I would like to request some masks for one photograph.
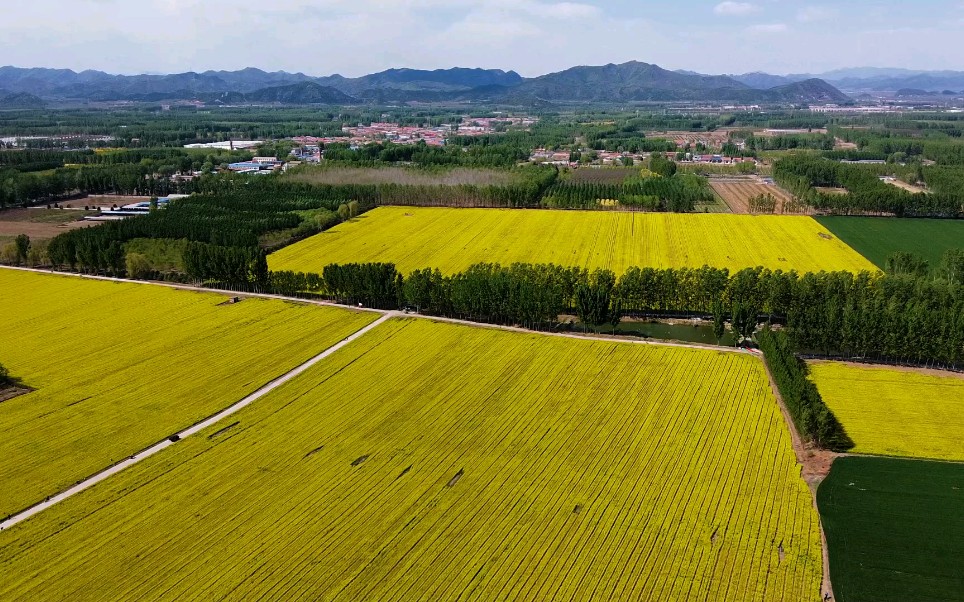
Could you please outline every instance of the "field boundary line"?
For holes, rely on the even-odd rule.
[[[245,408],[274,390],[300,375],[315,365],[395,316],[395,312],[385,312],[380,318],[353,333],[286,373],[276,378],[244,398],[211,416],[99,472],[80,481],[71,487],[0,521],[0,531],[5,530],[111,477],[173,445],[180,440],[198,433]]]
[[[149,280],[142,280],[85,274],[16,266],[0,265],[0,269],[21,271],[110,282],[158,286],[172,289],[251,298],[262,298],[311,304],[364,312],[386,314],[391,310],[379,310],[374,308],[349,306],[319,299],[305,299],[274,294],[250,292],[240,292],[178,283]]]
[[[829,555],[829,549],[822,519],[819,509],[817,498],[817,491],[821,482],[827,477],[835,459],[848,454],[842,454],[826,450],[808,450],[794,422],[769,366],[763,357],[760,357],[770,386],[791,437],[791,444],[801,470],[800,478],[804,481],[811,493],[813,509],[817,512],[819,525],[822,551],[822,573],[821,596],[829,595],[831,600],[835,598],[830,574]],[[821,462],[826,462],[826,467],[821,466]]]

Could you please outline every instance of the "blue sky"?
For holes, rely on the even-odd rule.
[[[773,73],[816,73],[843,67],[866,66],[964,70],[964,0],[875,1],[743,0],[609,0],[273,0],[246,2],[235,0],[29,0],[6,12],[0,24],[0,64],[96,69],[117,73],[168,72],[245,67],[355,76],[392,67],[437,68],[460,66],[513,69],[528,77],[579,65],[639,60],[674,69],[687,69],[708,73],[738,73],[761,70]]]

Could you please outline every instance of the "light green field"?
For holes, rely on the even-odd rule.
[[[0,404],[0,517],[18,511],[227,407],[375,319],[371,314],[273,301],[251,299],[225,306],[226,296],[179,291],[151,285],[113,283],[0,269],[0,362],[35,391]]]
[[[392,262],[404,273],[429,266],[452,274],[479,262],[510,264],[515,262],[546,263],[591,268],[608,268],[620,274],[630,266],[664,268],[712,266],[734,270],[757,266],[802,272],[878,270],[874,265],[834,237],[812,218],[800,216],[760,216],[717,214],[687,214],[572,211],[381,207],[328,231],[285,248],[268,257],[270,269],[320,273],[326,264],[360,262]]]
[[[761,361],[745,354],[560,338],[409,320],[385,323],[223,423],[180,442],[135,467],[0,534],[0,599],[341,601],[572,600],[777,601],[818,599],[822,565],[819,523]]]

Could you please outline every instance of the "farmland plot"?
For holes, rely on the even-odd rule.
[[[761,363],[750,355],[521,334],[412,320],[395,320],[382,325],[231,419],[235,421],[183,441],[121,475],[0,534],[0,599],[337,600],[807,600],[819,597],[821,554],[818,520]]]
[[[712,266],[734,270],[757,266],[802,272],[828,270],[876,270],[875,266],[834,237],[809,216],[744,216],[724,214],[683,214],[548,210],[382,207],[366,213],[358,219],[285,248],[269,257],[270,269],[320,273],[329,263],[392,262],[404,273],[429,266],[453,274],[479,262],[510,264],[514,262],[544,263],[591,268],[608,268],[619,274],[631,266],[660,268]]]
[[[232,404],[373,320],[374,316],[342,310],[254,299],[224,306],[226,296],[178,291],[149,285],[112,283],[0,269],[0,353],[4,365],[36,391],[0,404],[0,517],[18,511]]]
[[[785,212],[786,206],[794,199],[791,194],[776,185],[766,184],[759,179],[710,179],[710,184],[713,189],[724,201],[733,213],[742,214],[750,214],[750,199],[762,195],[772,195],[776,201],[775,213],[780,214]]]
[[[811,376],[826,403],[840,421],[855,444],[854,453],[860,453],[964,461],[964,377],[956,374],[941,376],[888,368],[849,365],[836,362],[816,362],[811,365]]]
[[[821,483],[817,493],[819,507],[828,541],[830,570],[836,600],[840,602],[964,602],[964,573],[961,568],[964,551],[964,465],[958,463],[923,461],[888,458],[846,457],[835,460],[828,478]]]
[[[816,218],[819,222],[836,236],[882,269],[886,268],[887,259],[896,252],[909,252],[919,255],[928,261],[932,268],[939,266],[944,252],[951,249],[964,249],[964,220],[938,219],[912,219],[869,217],[854,217],[834,216]]]

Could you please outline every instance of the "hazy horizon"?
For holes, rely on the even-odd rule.
[[[470,69],[502,70],[505,72],[518,71],[510,68],[496,67],[479,67],[471,65],[452,65],[444,67],[423,68],[401,65],[389,67],[376,71],[361,73],[357,76],[334,72],[330,73],[318,73],[281,69],[271,70],[255,65],[247,65],[236,69],[200,68],[183,71],[161,71],[121,72],[92,68],[86,70],[103,72],[109,75],[126,76],[161,76],[192,72],[196,73],[217,72],[236,72],[248,69],[257,69],[267,73],[287,73],[291,75],[301,74],[310,77],[317,78],[335,76],[350,78],[378,73],[393,69],[426,70]],[[781,73],[758,70],[745,70],[726,73],[719,72],[697,72],[704,75],[726,75],[737,76],[755,73],[764,73],[775,76],[826,75],[836,72],[875,70],[914,73],[930,73],[953,72],[964,73],[964,69],[915,69],[884,66],[856,65],[817,73]],[[10,67],[24,69],[47,69],[58,70],[71,68],[55,65],[32,65],[0,64],[0,67]],[[698,73],[685,67],[672,68],[654,63],[650,63],[667,70]],[[604,66],[604,63],[594,64],[571,65],[558,71],[576,67],[593,67]],[[529,76],[520,74],[524,77],[535,77],[555,72],[537,73]],[[633,61],[645,63],[651,62],[643,59],[629,59],[628,63]],[[72,69],[79,74],[85,69]]]
[[[933,0],[911,3],[856,0],[846,3],[775,0],[736,1],[694,0],[683,6],[630,1],[480,0],[396,0],[387,6],[376,0],[289,0],[284,3],[259,5],[254,12],[228,0],[140,0],[136,3],[117,0],[38,0],[21,5],[0,26],[0,62],[20,67],[91,69],[119,74],[199,72],[255,67],[268,71],[300,72],[315,76],[337,74],[354,77],[391,68],[435,69],[459,66],[513,70],[528,78],[580,65],[599,65],[637,60],[666,67],[715,74],[763,71],[774,74],[816,73],[867,66],[919,70],[964,70],[957,58],[964,49],[964,4],[956,0]]]

